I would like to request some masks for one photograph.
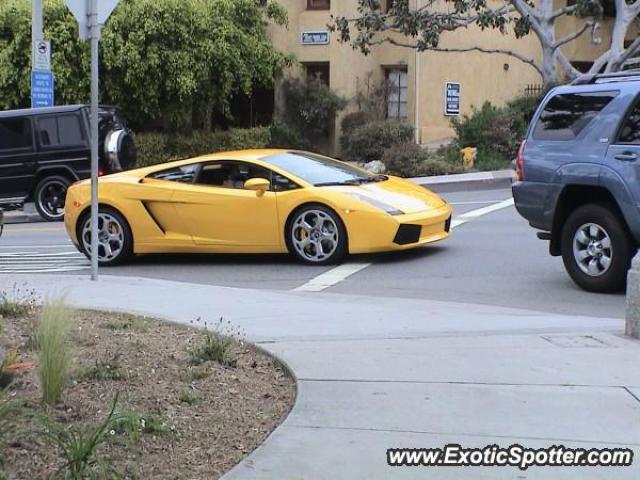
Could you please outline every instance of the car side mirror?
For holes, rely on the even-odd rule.
[[[263,196],[266,191],[270,189],[270,183],[267,179],[261,178],[252,178],[247,180],[244,184],[244,189],[251,190],[255,191],[257,196],[259,197]]]

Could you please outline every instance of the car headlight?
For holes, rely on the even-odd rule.
[[[359,200],[384,211],[388,214],[394,216],[400,215],[404,215],[404,212],[394,207],[383,202],[377,200],[373,198],[354,193],[351,193],[351,196]]]

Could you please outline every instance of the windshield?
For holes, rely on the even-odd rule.
[[[287,152],[266,157],[262,160],[286,171],[316,186],[343,185],[355,185],[386,180],[386,176],[374,175],[345,163],[326,157],[306,152]]]

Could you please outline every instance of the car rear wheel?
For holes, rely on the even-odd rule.
[[[70,183],[68,178],[61,176],[50,176],[43,179],[37,184],[34,195],[35,207],[41,217],[48,221],[59,221],[63,219],[64,215],[64,206],[66,197],[66,193]]]
[[[575,283],[585,290],[593,292],[615,292],[625,289],[627,272],[634,252],[634,248],[624,225],[617,213],[610,208],[600,204],[589,204],[578,208],[567,218],[562,230],[562,255],[565,268]]]
[[[123,216],[118,212],[110,208],[105,208],[101,207],[99,210],[98,221],[98,261],[100,265],[105,266],[117,265],[122,263],[129,259],[132,255],[133,249],[133,238],[129,224]],[[92,250],[91,241],[91,215],[88,213],[84,215],[80,224],[79,235],[80,248],[85,255],[90,259]]]
[[[337,214],[330,209],[321,205],[309,205],[295,212],[288,224],[286,235],[288,249],[296,258],[307,264],[324,265],[338,262],[343,259],[347,252],[347,236],[345,227]]]

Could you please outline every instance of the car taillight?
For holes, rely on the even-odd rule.
[[[518,181],[524,181],[524,154],[525,150],[526,140],[521,143],[518,151],[516,163],[516,176]]]
[[[98,176],[102,176],[104,175],[104,171],[101,169],[99,169],[98,172]]]

